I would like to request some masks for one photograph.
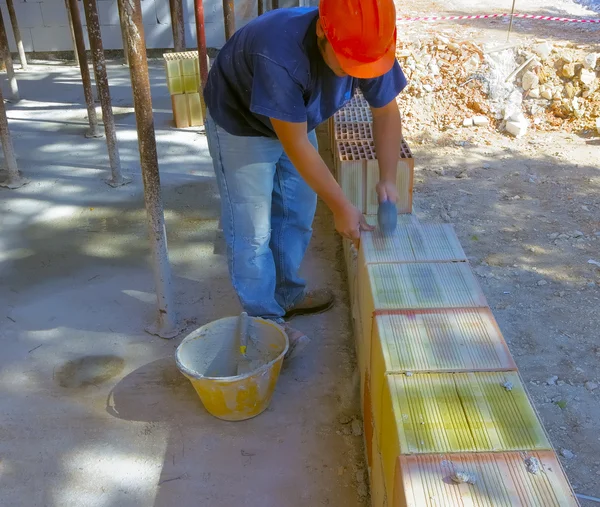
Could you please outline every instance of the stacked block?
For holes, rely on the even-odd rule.
[[[385,238],[378,230],[362,233],[358,251],[348,239],[344,242],[360,379],[361,408],[363,412],[366,459],[369,471],[373,507],[527,506],[546,507],[577,506],[578,502],[530,400],[505,341],[452,226],[420,223],[411,213],[400,214],[395,234]],[[377,202],[368,201],[366,189],[374,181],[367,173],[377,162],[371,139],[356,139],[373,135],[370,122],[348,123],[342,114],[331,121],[338,156],[337,177],[347,196],[367,214],[367,222],[376,226]],[[397,180],[402,210],[410,210],[412,177]],[[362,108],[359,96],[351,107]]]
[[[373,133],[373,117],[367,102],[359,92],[350,101],[346,106],[335,114],[329,121],[331,147],[334,158],[334,172],[342,188],[351,201],[364,213],[370,215],[377,213],[378,203],[375,187],[379,179],[379,167],[377,161]],[[414,164],[411,151],[406,142],[402,140],[398,161],[397,172],[397,186],[400,191],[398,206],[399,213],[411,213]]]
[[[185,52],[167,53],[163,55],[167,84],[171,97],[174,122],[177,128],[183,128],[204,125],[204,106],[201,91],[198,53],[194,51]]]

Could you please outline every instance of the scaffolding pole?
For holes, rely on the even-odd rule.
[[[279,0],[272,0],[271,5],[272,10],[274,10],[279,8]]]
[[[86,52],[83,29],[77,0],[66,0],[69,14],[72,21],[71,27],[74,40],[75,52],[76,60],[80,68],[85,99],[88,115],[89,129],[84,136],[90,138],[101,138],[103,135],[98,126],[98,122],[89,69]]]
[[[124,57],[124,63],[127,67],[129,64],[128,51],[125,26],[124,18],[120,2],[118,5],[118,11],[122,38],[122,42]]]
[[[121,186],[128,183],[132,180],[122,175],[120,158],[118,148],[116,130],[114,121],[106,65],[101,35],[99,19],[96,0],[85,0],[83,1],[87,24],[93,65],[95,72],[97,92],[100,100],[102,112],[102,117],[105,129],[105,134],[111,172],[111,178],[106,181],[110,186],[115,187]]]
[[[228,41],[233,35],[235,31],[235,21],[234,0],[223,0],[224,23],[225,33],[225,37]]]
[[[204,15],[203,0],[194,0],[195,10],[195,16],[197,35],[197,41],[199,57],[199,61],[201,81],[201,87],[203,88],[206,84],[208,77],[208,65]]]
[[[67,12],[73,47],[74,57],[75,64],[79,66],[80,63],[79,58],[79,53],[77,47],[76,37],[75,32],[70,5],[70,0],[65,0],[65,4]]]
[[[8,172],[8,178],[4,181],[0,183],[0,187],[5,187],[11,189],[16,189],[28,183],[29,181],[21,176],[18,168],[13,145],[9,130],[8,122],[3,95],[0,87],[0,139]]]
[[[163,207],[161,197],[160,181],[149,76],[145,45],[141,5],[140,0],[118,0],[124,14],[131,80],[137,128],[139,150],[144,190],[145,205],[147,215],[150,245],[156,288],[158,311],[156,322],[146,328],[146,331],[164,338],[172,338],[180,334],[181,328],[178,324],[174,307],[171,278],[171,270],[169,262]]]
[[[174,44],[174,52],[180,52],[185,51],[186,47],[185,39],[184,22],[182,0],[169,0]]]
[[[12,24],[13,32],[21,64],[22,70],[26,71],[28,67],[23,43],[18,24],[18,21],[14,7],[13,0],[6,0],[10,19]]]
[[[20,100],[20,97],[17,80],[15,75],[12,57],[10,51],[4,22],[1,9],[0,10],[0,54],[5,64],[10,87],[12,100],[16,101]]]
[[[257,15],[260,16],[264,13],[263,0],[257,0]]]

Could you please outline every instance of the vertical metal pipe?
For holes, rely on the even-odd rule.
[[[235,21],[234,0],[223,0],[224,23],[226,40],[229,40],[235,31]]]
[[[129,65],[128,51],[126,33],[124,18],[120,2],[118,4],[118,10],[122,39],[122,44],[124,56],[124,61],[125,65]]]
[[[194,0],[195,8],[195,15],[197,35],[197,43],[198,47],[201,84],[202,88],[205,86],[208,78],[208,68],[207,51],[205,29],[204,13],[203,4],[203,0]]]
[[[99,19],[96,0],[83,0],[87,24],[93,65],[95,71],[97,92],[100,100],[102,112],[102,117],[105,128],[105,134],[111,172],[111,177],[107,182],[110,186],[117,187],[128,183],[132,180],[123,177],[121,170],[121,165],[117,142],[117,137],[113,114],[108,80],[105,59],[102,42]]]
[[[509,42],[513,24],[516,0],[513,0],[512,4],[510,21],[507,34],[507,42]]]
[[[169,0],[170,4],[171,19],[174,44],[174,51],[177,52],[185,51],[186,46],[185,41],[184,21],[182,0]]]
[[[0,139],[8,172],[8,176],[7,180],[0,182],[0,186],[12,189],[18,188],[28,183],[29,181],[21,176],[18,169],[14,149],[11,138],[8,123],[4,101],[1,89],[0,90]]]
[[[138,136],[138,142],[144,188],[145,203],[157,296],[158,310],[157,322],[145,329],[151,333],[166,338],[172,338],[180,332],[174,307],[171,280],[171,272],[168,254],[163,207],[161,197],[160,179],[156,144],[148,67],[146,53],[140,0],[118,0],[124,15],[127,43],[129,50],[130,71]]]
[[[90,128],[86,134],[86,137],[100,138],[104,136],[98,127],[98,122],[92,88],[91,79],[87,58],[82,24],[77,0],[67,0],[69,12],[72,20],[72,25],[75,44],[75,51],[79,65],[81,74],[85,100],[87,109]]]
[[[279,0],[272,0],[272,10],[280,8],[279,7]]]
[[[1,9],[0,10],[0,54],[5,64],[9,81],[11,92],[11,98],[16,101],[20,100],[20,96],[17,81],[14,70],[12,57],[10,51],[4,22]]]
[[[257,15],[260,16],[264,13],[264,11],[263,0],[257,0]]]
[[[68,16],[69,25],[70,29],[73,47],[74,54],[74,58],[76,65],[80,65],[79,57],[79,53],[77,49],[77,45],[76,40],[75,31],[72,18],[71,9],[69,4],[69,0],[65,0],[65,4]]]
[[[7,6],[13,30],[13,32],[20,60],[21,66],[23,70],[27,70],[27,61],[21,36],[20,31],[18,24],[18,21],[14,7],[13,0],[7,0]]]

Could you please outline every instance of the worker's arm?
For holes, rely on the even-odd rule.
[[[327,205],[334,215],[335,225],[336,230],[344,237],[357,241],[360,237],[360,230],[374,230],[367,223],[361,211],[352,204],[345,195],[316,149],[309,140],[307,133],[307,122],[295,123],[278,120],[271,118],[272,125],[287,155],[294,166],[307,183]]]
[[[375,147],[377,155],[380,173],[380,178],[378,183],[376,189],[380,202],[387,200],[397,202],[396,173],[401,148],[402,130],[401,119],[398,107],[396,101],[393,100],[386,105],[380,108],[371,108],[373,116],[373,132]]]

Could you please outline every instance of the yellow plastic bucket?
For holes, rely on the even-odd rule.
[[[264,358],[254,370],[237,376],[236,363],[238,346],[237,333],[238,317],[228,317],[207,324],[188,335],[177,348],[175,357],[178,368],[191,382],[207,411],[215,417],[229,421],[238,421],[252,418],[260,414],[268,407],[274,392],[284,358],[289,346],[287,335],[280,327],[269,321],[258,318],[250,318],[252,329],[252,340],[260,345]]]

